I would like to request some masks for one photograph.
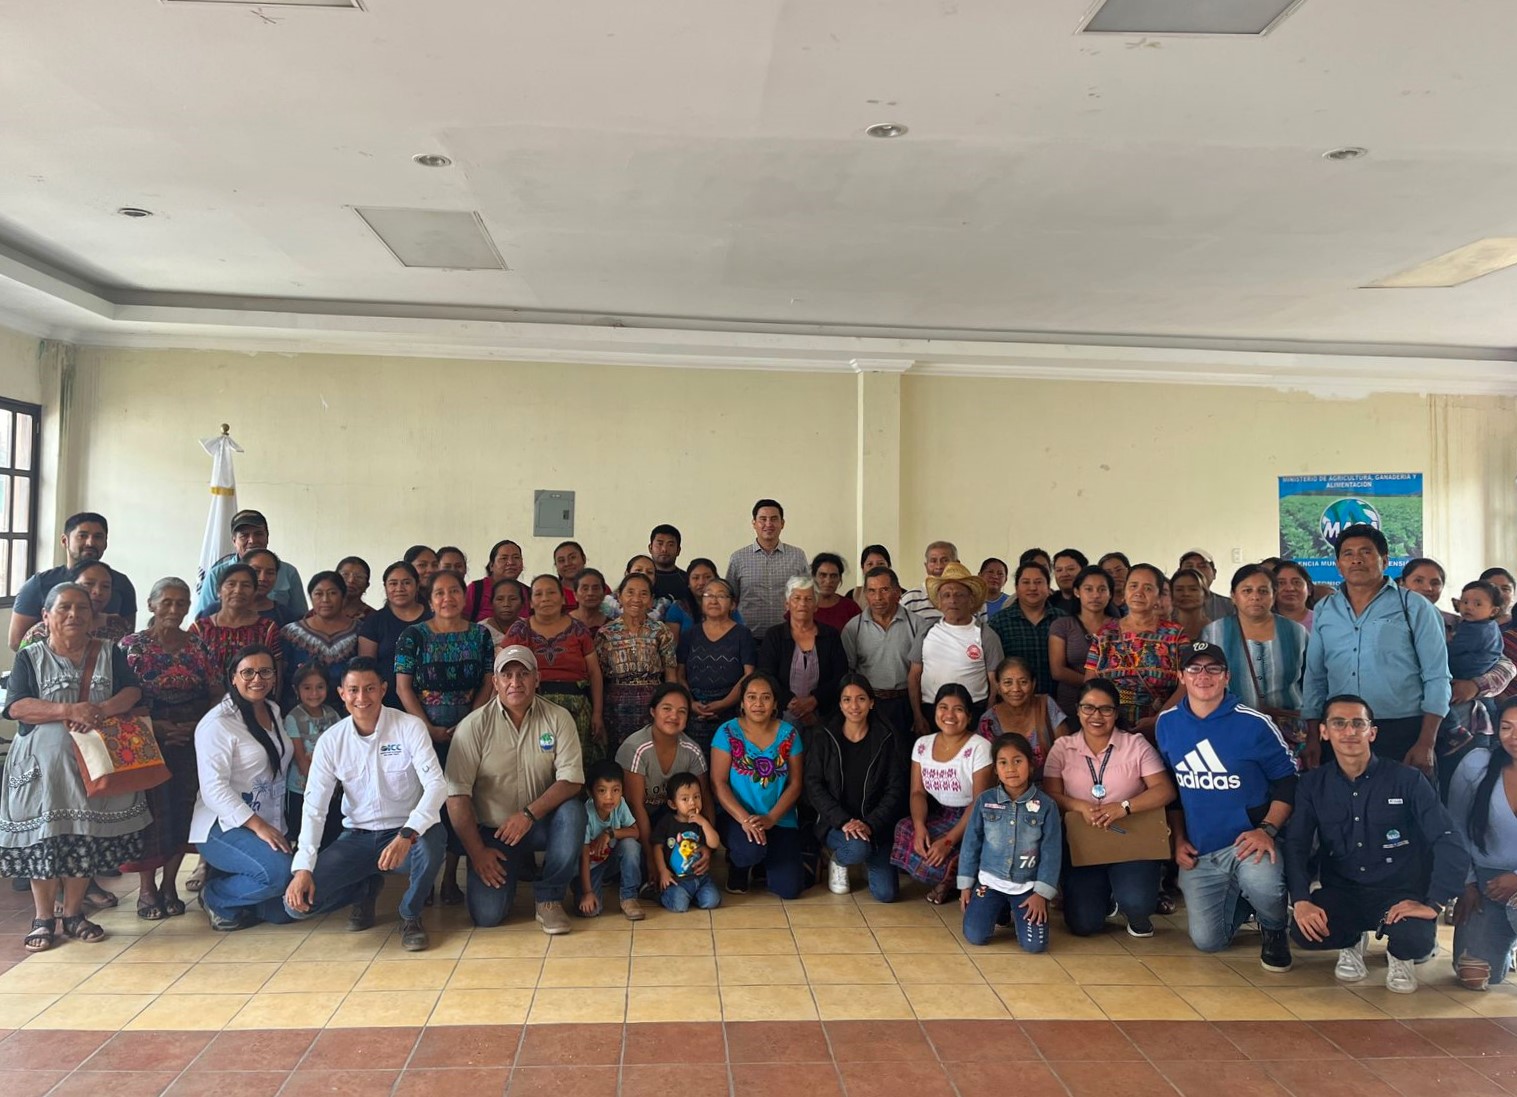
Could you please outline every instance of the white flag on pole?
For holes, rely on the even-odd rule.
[[[208,573],[216,562],[233,551],[230,522],[237,509],[236,485],[233,464],[233,454],[243,452],[241,447],[231,438],[224,424],[222,435],[201,439],[201,444],[213,460],[210,488],[211,501],[198,564],[197,593],[203,584]]]

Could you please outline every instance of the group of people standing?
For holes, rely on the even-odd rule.
[[[1076,934],[1100,933],[1115,913],[1140,938],[1182,891],[1196,947],[1223,949],[1250,917],[1261,927],[1261,964],[1288,971],[1290,946],[1340,948],[1339,975],[1362,979],[1364,930],[1388,932],[1391,990],[1412,989],[1441,906],[1457,899],[1456,968],[1468,987],[1504,979],[1517,924],[1504,903],[1517,895],[1517,712],[1488,704],[1512,686],[1511,575],[1497,568],[1464,590],[1457,621],[1440,616],[1423,560],[1390,582],[1380,531],[1351,526],[1336,543],[1342,589],[1319,592],[1299,564],[1275,560],[1238,569],[1224,598],[1209,554],[1188,552],[1173,575],[1118,554],[1024,552],[1014,569],[992,557],[971,573],[949,541],[928,546],[921,585],[905,590],[883,545],[865,549],[859,585],[843,592],[844,560],[783,543],[784,508],[767,498],[752,507],[753,540],[719,566],[701,557],[680,568],[680,531],[663,524],[611,582],[572,540],[556,547],[553,571],[525,581],[522,548],[508,539],[492,546],[487,575],[470,583],[463,551],[415,545],[382,572],[383,606],[368,607],[369,564],[352,556],[306,581],[268,547],[268,521],[245,509],[231,521],[235,553],[213,567],[198,592],[174,577],[153,584],[140,632],[131,582],[104,563],[106,519],[80,513],[65,525],[66,566],[33,577],[18,597],[10,637],[20,649],[4,714],[21,725],[0,792],[0,873],[29,882],[38,908],[26,947],[103,937],[89,904],[114,901],[93,877],[118,870],[140,873],[139,916],[154,919],[184,914],[178,867],[192,845],[208,868],[199,896],[217,930],[350,907],[353,928],[370,926],[383,872],[408,876],[400,913],[405,947],[425,949],[424,906],[462,902],[481,927],[507,918],[518,881],[533,881],[535,916],[547,933],[569,932],[564,896],[583,917],[600,914],[600,885],[617,880],[622,914],[636,921],[648,897],[675,911],[719,904],[714,851],[723,849],[728,893],[760,886],[791,900],[820,879],[844,893],[858,865],[875,900],[897,900],[902,872],[925,885],[928,902],[963,904],[966,939],[983,944],[1007,924],[1026,950],[1045,949],[1051,910]],[[85,797],[64,733],[137,708],[148,712],[173,777],[145,796]],[[1347,821],[1344,797],[1381,790],[1395,810]],[[1171,837],[1165,856],[1139,839],[1156,825]],[[1146,855],[1129,858],[1111,838],[1131,833]]]

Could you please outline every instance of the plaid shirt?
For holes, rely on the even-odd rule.
[[[1017,656],[1026,660],[1035,672],[1037,693],[1052,694],[1055,689],[1050,667],[1049,634],[1053,620],[1063,615],[1051,607],[1046,607],[1043,618],[1035,624],[1026,618],[1018,602],[1012,601],[1006,608],[993,615],[987,623],[1001,641],[1005,657]]]
[[[805,551],[795,546],[779,543],[773,552],[767,552],[755,541],[731,554],[725,578],[733,588],[748,626],[755,636],[761,639],[765,631],[783,620],[785,612],[785,587],[787,580],[793,576],[809,575],[809,561]]]

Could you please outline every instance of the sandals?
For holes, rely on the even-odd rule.
[[[176,897],[161,900],[161,906],[167,916],[172,917],[183,916],[186,912],[186,904],[180,899]]]
[[[206,879],[208,869],[206,863],[202,862],[185,881],[184,888],[187,892],[196,893],[200,891]]]
[[[119,903],[119,898],[101,886],[92,878],[85,895],[85,902],[98,910],[116,907]]]
[[[925,898],[928,903],[934,905],[943,905],[958,898],[959,889],[949,880],[945,880],[935,886],[926,894]]]
[[[139,900],[136,908],[137,918],[148,921],[157,921],[165,919],[168,915],[163,899],[159,896],[149,901]]]
[[[100,926],[88,920],[87,916],[82,913],[74,916],[62,918],[61,923],[64,934],[69,938],[88,943],[93,943],[103,940],[106,935],[105,930]]]
[[[31,929],[23,938],[23,947],[27,953],[38,953],[49,950],[55,942],[55,919],[40,918],[32,920]]]
[[[1156,909],[1156,913],[1160,915],[1171,915],[1175,913],[1177,908],[1177,903],[1173,896],[1165,892],[1161,892]]]
[[[1467,990],[1481,992],[1488,989],[1492,969],[1488,962],[1472,956],[1466,952],[1460,955],[1456,964],[1456,976],[1460,984]]]

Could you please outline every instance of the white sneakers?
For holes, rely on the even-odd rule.
[[[1389,991],[1406,994],[1415,992],[1418,984],[1413,961],[1399,959],[1388,954],[1388,968],[1386,980],[1386,986]]]
[[[1367,978],[1368,970],[1364,957],[1368,934],[1362,935],[1356,944],[1352,947],[1340,950],[1334,974],[1339,981],[1356,982]]]
[[[1368,934],[1363,934],[1354,947],[1340,950],[1334,974],[1338,980],[1346,982],[1358,982],[1369,976],[1365,955]],[[1408,994],[1416,991],[1418,984],[1413,961],[1399,959],[1387,953],[1387,966],[1386,987],[1392,992]]]
[[[831,893],[839,895],[846,895],[850,893],[849,875],[847,866],[839,864],[834,860],[830,860],[828,868],[828,888]]]

